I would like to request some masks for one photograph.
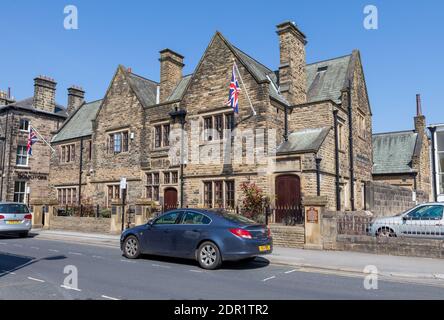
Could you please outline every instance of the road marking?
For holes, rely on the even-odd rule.
[[[48,251],[53,252],[59,252],[59,250],[53,249],[48,249]]]
[[[27,277],[28,279],[34,281],[42,283],[46,282],[45,281],[40,279],[29,277]]]
[[[121,259],[120,261],[122,262],[131,263],[135,263],[137,262],[133,261]]]
[[[7,243],[1,242],[0,241],[0,245],[7,245]]]
[[[285,274],[289,274],[297,271],[296,269],[292,269],[294,270],[286,271]]]
[[[14,246],[19,247],[23,247],[23,245],[18,244],[14,244]]]
[[[72,290],[80,292],[83,290],[76,288],[63,285],[61,285],[61,287],[68,290]]]
[[[108,296],[104,295],[100,296],[105,299],[112,300],[121,300],[119,299]]]
[[[277,277],[275,276],[274,276],[261,280],[264,282],[269,281],[267,280],[271,280]]]
[[[80,255],[84,255],[82,253],[74,252],[68,252],[68,254],[82,256]]]
[[[191,272],[199,273],[203,273],[203,271],[197,270],[188,270]]]
[[[29,247],[32,249],[39,250],[39,248],[37,247]]]
[[[169,269],[172,267],[168,266],[160,265],[156,264],[152,264],[153,267],[165,268]]]
[[[93,254],[92,258],[101,259],[103,259],[103,257],[94,255]]]

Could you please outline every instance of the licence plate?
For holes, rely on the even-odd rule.
[[[259,250],[260,252],[269,251],[271,250],[271,246],[269,245],[265,245],[263,246],[259,246]]]
[[[12,225],[20,224],[22,222],[19,220],[10,220],[5,222],[7,223],[5,224]]]

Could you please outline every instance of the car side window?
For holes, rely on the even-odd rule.
[[[443,216],[443,207],[441,206],[430,206],[423,214],[421,218],[423,220],[441,220]]]
[[[208,217],[202,214],[194,212],[186,212],[183,216],[182,223],[181,221],[182,224],[199,225],[206,225],[210,223],[212,221]]]
[[[418,208],[417,208],[412,211],[411,212],[407,214],[406,218],[410,220],[420,220],[422,216],[430,207],[428,206],[423,206]]]
[[[175,224],[180,214],[180,212],[179,211],[175,211],[164,215],[157,219],[154,223],[156,225],[160,225]]]

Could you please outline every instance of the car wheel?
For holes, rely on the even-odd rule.
[[[125,240],[124,242],[123,251],[125,257],[129,259],[135,259],[139,257],[140,253],[140,248],[138,239],[134,236],[128,236]]]
[[[380,238],[392,237],[396,237],[396,233],[391,229],[387,227],[382,227],[384,228],[381,228],[377,231],[376,236]]]
[[[19,234],[19,237],[22,238],[27,238],[28,236],[28,232],[23,232]]]
[[[213,242],[208,241],[203,243],[202,243],[198,249],[197,255],[197,259],[199,263],[199,264],[203,269],[212,270],[216,269],[221,265],[222,261],[220,252],[218,248]]]

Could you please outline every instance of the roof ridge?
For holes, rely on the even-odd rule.
[[[376,133],[372,134],[372,136],[383,135],[393,134],[410,133],[416,133],[415,130],[400,130],[402,131],[398,131],[386,132]]]
[[[346,57],[351,57],[352,55],[353,54],[349,54],[345,55],[333,58],[323,60],[314,62],[307,64],[305,65],[308,66],[313,65],[326,62],[334,60],[338,60]]]
[[[136,74],[132,72],[128,72],[129,75],[133,75],[137,77],[143,79],[141,80],[145,80],[153,83],[159,85],[159,83],[155,81],[144,77],[140,75]]]

